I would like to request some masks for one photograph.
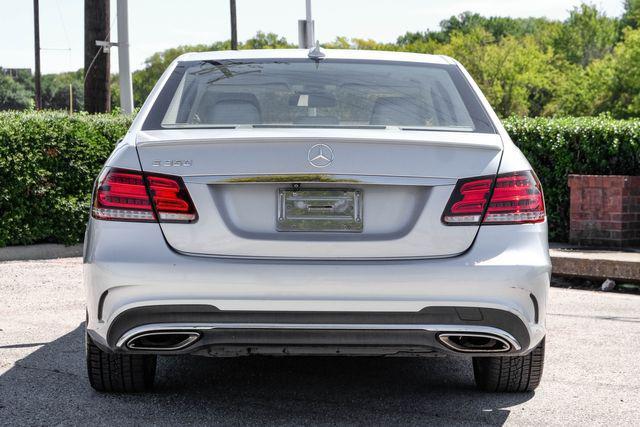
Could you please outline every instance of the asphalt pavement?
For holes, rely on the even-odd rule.
[[[535,393],[513,394],[490,394],[474,390],[470,360],[452,357],[432,359],[406,358],[257,358],[214,359],[193,357],[163,357],[159,361],[156,390],[152,393],[132,395],[99,394],[90,388],[85,372],[83,339],[84,293],[81,282],[82,266],[79,258],[41,261],[19,261],[0,263],[0,425],[102,424],[111,425],[151,424],[298,425],[304,424],[401,425],[433,424],[588,425],[640,425],[640,296],[552,288],[548,318],[547,357],[542,384]]]

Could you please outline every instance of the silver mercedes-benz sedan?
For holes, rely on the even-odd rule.
[[[142,391],[152,387],[157,355],[243,356],[247,355],[460,356],[472,359],[477,386],[489,391],[531,391],[539,385],[543,368],[546,302],[550,276],[545,210],[541,186],[529,163],[516,148],[480,90],[462,66],[452,58],[421,54],[311,49],[211,52],[182,55],[165,72],[96,180],[84,251],[84,280],[87,292],[87,365],[90,384],[99,391]]]

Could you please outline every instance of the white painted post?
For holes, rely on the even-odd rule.
[[[120,95],[120,103],[123,114],[131,114],[133,110],[133,103],[132,82],[130,66],[128,23],[128,0],[117,0],[118,48],[119,73]]]
[[[311,48],[315,45],[314,24],[312,17],[311,0],[306,0],[306,36],[307,48]]]
[[[298,32],[299,48],[312,48],[315,44],[315,38],[314,23],[312,17],[311,0],[306,0],[306,20],[298,20]]]

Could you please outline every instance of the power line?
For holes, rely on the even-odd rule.
[[[70,53],[67,56],[67,68],[71,70],[71,45],[62,11],[59,2],[59,0],[56,0],[56,5],[61,24],[65,37],[67,44],[68,49],[66,50]],[[47,49],[50,50],[63,50],[61,49]]]
[[[71,50],[71,45],[67,30],[62,12],[59,4],[59,0],[56,0],[56,4],[61,23],[67,44],[67,46],[70,48],[67,50]]]

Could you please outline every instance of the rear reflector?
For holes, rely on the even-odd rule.
[[[193,222],[197,217],[197,213],[189,195],[180,177],[161,175],[145,175],[141,172],[114,168],[115,169],[105,169],[98,179],[93,201],[92,214],[94,218],[106,220],[137,221],[156,221],[156,212],[160,222]]]
[[[483,224],[500,224],[533,223],[544,221],[545,211],[542,191],[539,181],[532,171],[519,172],[497,175],[492,195],[491,190],[493,177],[482,177],[465,179],[458,182],[443,214],[442,221],[449,225],[468,225],[479,224],[484,215]]]

